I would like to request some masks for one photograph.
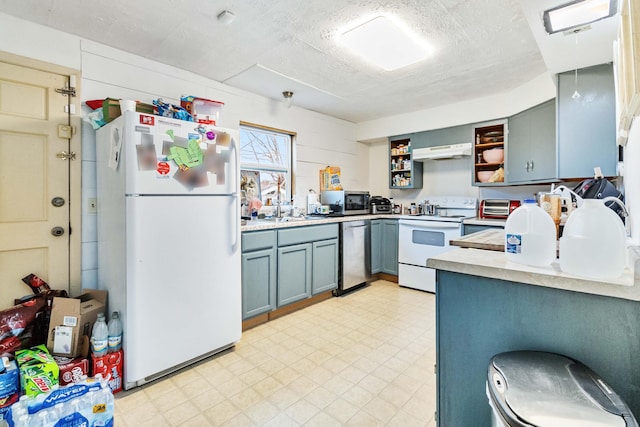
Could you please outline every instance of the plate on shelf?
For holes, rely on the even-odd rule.
[[[503,134],[503,132],[501,131],[493,131],[485,133],[482,135],[489,137],[502,136]]]

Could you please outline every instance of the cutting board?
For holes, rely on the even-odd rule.
[[[504,238],[505,234],[504,229],[500,228],[498,229],[489,229],[466,235],[454,240],[450,240],[450,245],[468,248],[473,248],[498,251],[504,252]]]

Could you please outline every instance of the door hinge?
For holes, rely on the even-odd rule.
[[[65,96],[77,97],[76,96],[76,76],[74,75],[70,75],[67,82],[66,86],[63,88],[55,89],[55,92],[59,93]]]
[[[55,92],[59,93],[65,96],[70,96],[75,97],[76,95],[76,89],[74,88],[59,88],[55,89]]]
[[[63,151],[56,154],[56,157],[61,159],[64,160],[75,160],[76,156],[76,153],[74,152],[69,152]]]

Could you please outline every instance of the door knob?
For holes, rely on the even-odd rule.
[[[56,237],[60,237],[60,236],[64,235],[65,232],[63,227],[58,226],[51,228],[51,234]]]
[[[61,197],[54,197],[51,201],[52,205],[55,207],[62,207],[65,203],[65,199]]]

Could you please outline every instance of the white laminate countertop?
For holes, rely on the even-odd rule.
[[[557,261],[547,267],[537,267],[522,265],[508,261],[504,252],[493,251],[469,248],[456,248],[427,260],[427,266],[435,269],[529,284],[533,285],[619,298],[636,301],[640,301],[640,248],[633,246],[630,250],[630,264],[634,266],[632,271],[627,268],[621,277],[609,280],[587,279],[563,273]]]
[[[477,218],[464,219],[463,224],[471,225],[490,226],[504,227],[506,223],[506,219],[499,219],[483,218],[475,217]]]
[[[292,217],[287,217],[276,219],[260,219],[247,221],[246,224],[241,226],[241,232],[275,229],[292,227],[309,226],[324,224],[338,223],[342,222],[372,219],[398,219],[401,215],[387,214],[371,214],[367,215],[350,215],[339,217],[313,217],[313,219],[306,219],[303,217],[298,218]]]

